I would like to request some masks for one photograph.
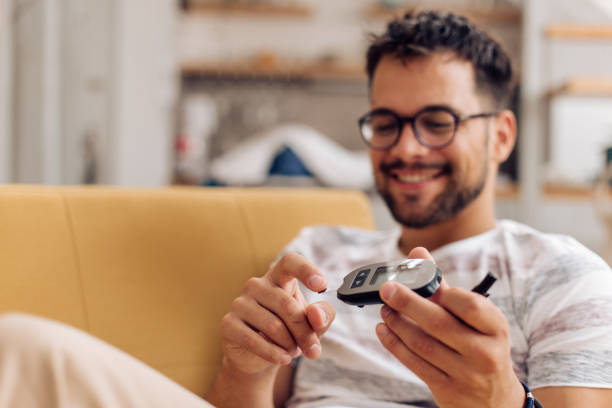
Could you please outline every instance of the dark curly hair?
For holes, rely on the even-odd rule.
[[[466,18],[449,12],[429,11],[407,12],[403,18],[394,19],[388,24],[386,32],[381,35],[375,35],[368,49],[366,69],[370,85],[376,68],[383,56],[390,55],[400,59],[433,54],[437,52],[452,51],[460,58],[471,62],[475,70],[477,90],[491,98],[498,108],[505,108],[509,106],[514,88],[512,61],[502,46],[485,32],[474,25]]]

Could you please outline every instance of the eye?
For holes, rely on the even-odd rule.
[[[447,131],[453,127],[452,123],[445,122],[425,121],[424,120],[423,125],[424,126],[431,130],[438,131]]]
[[[369,124],[372,130],[374,137],[386,137],[393,136],[397,133],[398,127],[398,123],[395,117],[389,114],[381,113],[383,114],[373,114],[369,120]]]
[[[385,125],[381,125],[374,127],[374,132],[377,134],[381,134],[394,133],[397,129],[397,125],[395,124],[387,124]]]
[[[435,111],[425,112],[418,117],[417,125],[420,129],[429,133],[444,135],[453,131],[455,124],[454,116],[448,112],[442,110],[440,111]]]

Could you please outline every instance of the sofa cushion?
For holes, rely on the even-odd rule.
[[[367,198],[360,192],[317,189],[261,189],[193,188],[129,189],[97,187],[0,186],[0,311],[17,310],[53,318],[83,329],[140,359],[198,394],[202,394],[212,381],[220,362],[219,322],[249,277],[263,274],[282,248],[303,226],[313,224],[341,224],[372,228],[372,218]]]

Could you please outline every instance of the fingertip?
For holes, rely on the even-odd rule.
[[[308,358],[311,359],[315,359],[319,357],[321,353],[321,346],[317,343],[313,343],[308,349],[304,351],[304,355]]]
[[[389,334],[389,330],[385,323],[378,323],[376,327],[376,332],[379,337],[379,338],[383,338],[387,336]]]
[[[283,365],[287,365],[290,364],[293,359],[292,356],[287,353],[282,353],[280,357],[279,364]]]
[[[308,288],[316,292],[321,292],[325,290],[327,286],[327,284],[326,279],[322,276],[318,274],[313,274],[308,280],[307,284]]]
[[[431,261],[434,262],[434,258],[433,257],[427,249],[423,247],[415,247],[410,252],[409,251],[408,258],[415,259],[426,259]]]
[[[314,304],[310,304],[307,309],[307,313],[308,319],[312,327],[316,330],[325,326],[326,322],[326,317],[325,313],[320,306]]]

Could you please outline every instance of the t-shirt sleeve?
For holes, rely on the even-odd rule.
[[[313,250],[311,238],[315,232],[316,227],[303,227],[300,231],[283,249],[279,255],[278,254],[277,260],[286,254],[291,252],[300,254],[301,255],[308,259],[311,259],[313,254]]]
[[[524,321],[529,349],[527,360],[528,382],[532,388],[548,386],[571,386],[605,388],[612,388],[612,304],[612,272],[605,262],[593,254],[585,251],[585,253],[571,253],[556,257],[548,262],[548,267],[537,273],[528,286],[526,300],[527,313]]]

